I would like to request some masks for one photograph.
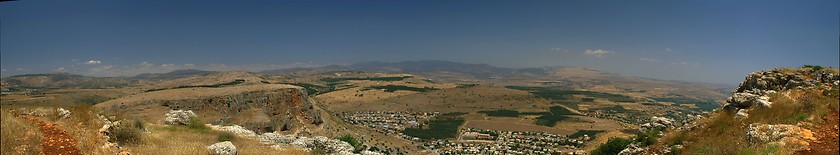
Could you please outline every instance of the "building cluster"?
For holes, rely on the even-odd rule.
[[[408,112],[386,111],[368,111],[364,112],[347,112],[343,113],[343,117],[344,121],[354,125],[364,126],[387,135],[394,135],[406,139],[414,139],[411,137],[405,136],[400,132],[409,127],[421,126],[427,122],[433,117],[440,113],[436,112],[432,113],[428,112]]]
[[[458,140],[438,140],[425,143],[424,147],[439,154],[580,154],[585,152],[578,149],[584,142],[590,140],[588,135],[575,138],[570,138],[564,135],[558,135],[541,132],[515,131],[502,131],[467,128],[461,130]]]

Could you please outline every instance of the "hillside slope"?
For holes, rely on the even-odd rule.
[[[170,89],[143,93],[124,97],[97,104],[96,107],[111,115],[119,115],[129,118],[138,118],[151,122],[158,122],[163,120],[164,113],[173,110],[193,110],[201,120],[215,124],[237,124],[254,131],[262,132],[285,131],[293,131],[302,126],[310,124],[317,124],[321,122],[319,113],[314,110],[305,90],[296,86],[276,84],[256,84],[252,85],[233,86],[217,88],[198,88]]]
[[[650,123],[643,124],[640,129],[640,134],[631,139],[614,138],[597,149],[593,154],[751,154],[838,154],[838,111],[840,111],[840,70],[833,68],[824,68],[817,66],[808,66],[801,68],[780,68],[750,73],[727,101],[727,105],[713,113],[695,120],[681,123],[672,122],[666,118],[652,118]],[[614,149],[618,146],[625,149]]]

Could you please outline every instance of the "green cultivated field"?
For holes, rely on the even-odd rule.
[[[405,86],[397,85],[387,85],[385,86],[376,86],[368,87],[366,88],[375,89],[385,89],[385,92],[394,92],[398,90],[405,90],[410,91],[425,92],[434,90],[438,90],[437,88],[427,87],[422,88]]]
[[[634,102],[638,101],[635,98],[623,95],[599,92],[586,91],[570,90],[563,90],[558,88],[548,87],[536,87],[514,86],[506,86],[506,88],[527,91],[535,95],[543,98],[555,100],[560,101],[569,100],[573,99],[573,95],[583,95],[594,98],[601,98],[609,100],[615,102]]]
[[[230,82],[217,84],[209,85],[200,85],[184,86],[180,86],[172,88],[171,88],[151,89],[144,92],[149,92],[156,91],[172,89],[191,88],[217,88],[222,87],[236,85],[245,82],[245,80],[243,79],[237,79],[235,80]]]
[[[406,78],[411,78],[414,76],[404,76],[400,77],[373,77],[361,78],[357,77],[341,78],[323,78],[319,80],[326,82],[331,83],[333,83],[342,81],[353,80],[359,80],[378,81],[400,81]]]
[[[508,110],[506,109],[490,111],[481,111],[478,113],[483,113],[489,116],[500,117],[518,117],[522,115],[539,115],[536,119],[535,124],[539,125],[548,126],[555,126],[556,122],[564,120],[570,117],[568,115],[579,115],[574,113],[563,107],[559,106],[551,106],[547,112],[519,112],[515,110]]]

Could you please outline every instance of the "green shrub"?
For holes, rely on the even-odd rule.
[[[136,128],[140,130],[146,130],[144,122],[141,121],[143,120],[138,119],[134,119],[132,123],[134,128]]]
[[[768,144],[764,149],[762,152],[762,154],[766,155],[779,154],[780,154],[780,146],[777,144]]]
[[[217,135],[217,140],[218,142],[231,141],[235,139],[236,137],[233,133],[227,132],[219,132]]]
[[[813,71],[815,71],[822,70],[823,68],[822,66],[816,65],[803,65],[802,69],[803,68],[809,68]]]
[[[110,135],[109,134],[110,141],[112,141],[122,145],[125,144],[137,144],[141,142],[142,138],[142,132],[144,132],[133,125],[120,125],[118,126],[114,126],[109,129]]]
[[[605,143],[599,146],[594,150],[590,153],[593,155],[613,155],[617,154],[627,147],[631,142],[632,144],[632,140],[623,138],[619,138],[615,137],[617,138],[611,138]]]
[[[658,131],[660,130],[648,130],[648,131],[638,134],[634,139],[634,141],[641,143],[642,146],[648,146],[653,144],[656,143],[658,137],[660,132]]]
[[[354,152],[358,152],[362,150],[363,149],[361,142],[356,139],[356,138],[351,135],[347,134],[344,135],[337,138],[337,139],[348,143],[355,148],[354,151]]]
[[[186,126],[191,129],[202,130],[206,130],[207,128],[207,127],[203,121],[196,117],[190,117],[190,118]]]

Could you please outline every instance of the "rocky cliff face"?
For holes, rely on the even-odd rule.
[[[109,101],[96,106],[107,112],[132,118],[139,118],[149,121],[161,121],[164,113],[170,110],[192,110],[199,118],[208,123],[217,124],[236,124],[257,132],[266,132],[294,130],[301,126],[308,124],[318,124],[322,122],[319,113],[313,107],[313,103],[302,88],[285,85],[251,85],[234,87],[214,88],[177,89],[139,94]]]
[[[772,105],[768,95],[779,91],[795,89],[809,89],[814,88],[827,89],[836,89],[840,84],[840,74],[833,73],[826,69],[805,68],[797,69],[792,69],[778,68],[776,69],[751,73],[745,79],[733,93],[733,94],[727,101],[727,105],[724,106],[724,111],[728,112],[735,113],[737,117],[746,117],[747,113],[742,109],[748,109],[754,107],[768,107]]]
[[[636,139],[618,154],[740,154],[746,152],[751,152],[757,154],[837,154],[838,136],[837,116],[840,106],[838,100],[840,85],[840,70],[833,68],[824,68],[817,66],[807,66],[802,68],[780,68],[750,73],[728,99],[726,104],[720,111],[709,113],[704,116],[696,116],[686,122],[676,123],[663,117],[653,117],[648,123],[640,125],[640,132],[653,131],[664,131],[659,135],[661,140],[650,145]]]

